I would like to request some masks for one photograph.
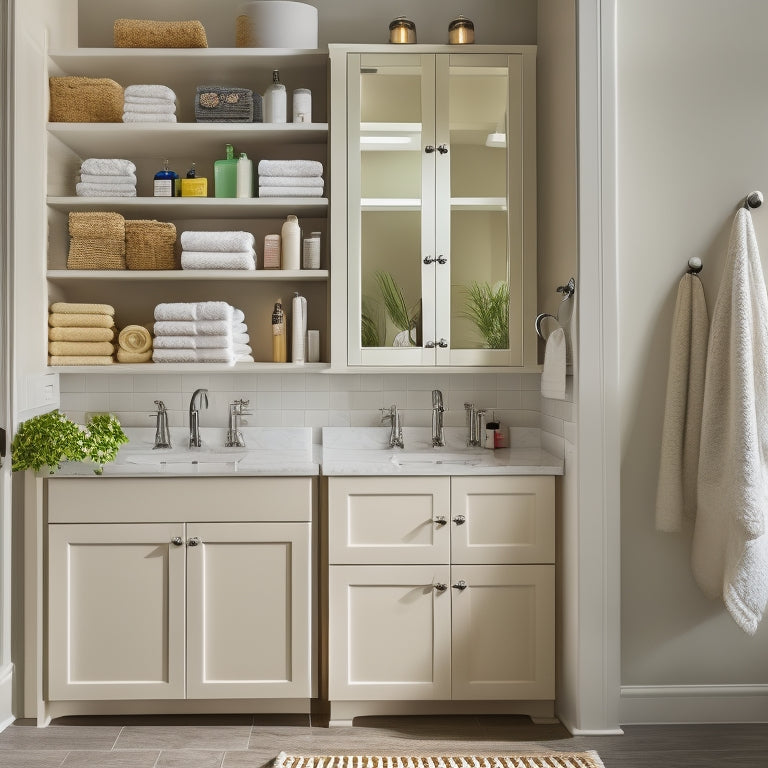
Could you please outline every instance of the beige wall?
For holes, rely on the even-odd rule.
[[[618,0],[618,121],[619,317],[605,322],[619,322],[622,451],[621,492],[622,557],[622,684],[628,686],[768,684],[768,619],[751,639],[740,631],[719,603],[705,599],[693,582],[689,568],[690,534],[659,534],[654,529],[654,508],[671,323],[677,285],[690,256],[700,256],[704,262],[703,280],[710,312],[718,289],[730,227],[738,202],[754,188],[768,193],[768,95],[766,86],[768,3],[748,0]],[[753,214],[764,263],[768,257],[768,209],[768,205]]]

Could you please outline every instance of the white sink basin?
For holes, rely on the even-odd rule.
[[[180,469],[179,465],[187,465],[191,467],[198,467],[202,465],[207,469],[236,469],[239,462],[247,456],[246,452],[218,451],[214,452],[189,450],[174,452],[161,450],[151,453],[130,454],[125,457],[125,461],[131,464],[155,466],[173,465],[174,471]]]
[[[492,457],[479,454],[449,453],[428,453],[416,452],[414,453],[396,453],[392,454],[391,459],[392,463],[401,466],[416,466],[420,465],[429,466],[449,465],[466,466],[480,466],[489,464]]]

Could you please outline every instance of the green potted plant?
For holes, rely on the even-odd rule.
[[[106,463],[114,460],[121,445],[128,440],[117,418],[110,414],[100,414],[93,416],[85,427],[76,424],[57,409],[24,421],[19,427],[11,443],[12,468],[13,472],[29,469],[38,471],[46,467],[51,475],[60,467],[62,461],[90,461],[95,464],[94,473],[100,475]]]
[[[502,281],[495,284],[472,282],[464,289],[467,295],[465,316],[473,322],[482,336],[486,347],[492,349],[507,349],[509,344],[509,335],[508,326],[510,292],[508,284]]]
[[[418,304],[409,310],[402,291],[390,272],[376,272],[375,277],[381,293],[386,313],[392,323],[400,332],[398,336],[407,340],[408,345],[412,346],[416,345],[415,333],[417,325],[419,308]]]

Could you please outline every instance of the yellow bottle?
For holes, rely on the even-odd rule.
[[[287,359],[286,329],[285,320],[285,315],[282,304],[281,299],[275,303],[272,315],[272,338],[273,362],[278,363],[285,363]]]

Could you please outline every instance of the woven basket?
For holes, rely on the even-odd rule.
[[[114,212],[69,212],[69,233],[71,237],[78,237],[93,238],[98,237],[121,240],[125,238],[125,220],[122,215]]]
[[[70,240],[69,251],[67,261],[67,269],[114,270],[126,270],[125,247],[125,239],[118,239],[86,237],[75,237]]]
[[[201,22],[196,20],[180,21],[167,21],[132,19],[116,19],[113,28],[114,46],[118,48],[207,48],[207,39],[205,30]]]
[[[175,268],[175,259],[174,248],[176,241],[176,228],[174,224],[152,220],[125,220],[126,261],[128,269],[137,270],[166,270]]]
[[[50,104],[49,109],[49,122],[122,122],[124,99],[124,89],[116,81],[106,78],[92,78],[75,76],[49,77]]]

